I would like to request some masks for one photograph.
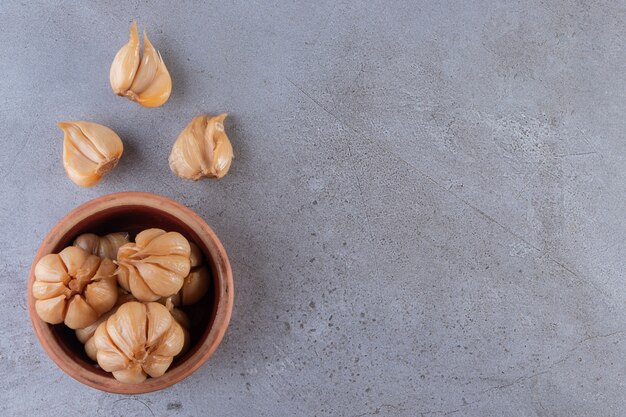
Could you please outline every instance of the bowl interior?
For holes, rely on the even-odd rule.
[[[105,209],[94,214],[79,222],[62,236],[58,236],[58,243],[52,251],[56,253],[68,246],[72,245],[74,238],[83,233],[95,233],[101,235],[114,232],[130,232],[131,241],[140,231],[150,228],[160,228],[167,231],[176,231],[198,245],[204,256],[204,262],[211,272],[211,285],[208,292],[200,302],[188,307],[180,307],[190,318],[191,326],[189,330],[191,339],[190,348],[186,354],[174,360],[168,371],[173,370],[187,358],[191,356],[208,336],[215,318],[217,305],[216,294],[219,294],[219,282],[213,278],[217,275],[215,262],[211,259],[209,249],[191,228],[173,215],[155,208],[141,205],[124,205]],[[110,374],[102,370],[86,356],[82,343],[76,337],[74,331],[62,324],[51,326],[53,336],[61,348],[72,357],[83,367],[107,377],[113,378]]]

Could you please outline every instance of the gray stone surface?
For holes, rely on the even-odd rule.
[[[2,416],[369,416],[626,416],[626,295],[625,256],[626,219],[625,3],[621,1],[453,1],[179,2],[129,2],[126,6],[110,0],[94,2],[2,2],[0,8],[0,124],[4,129],[0,162],[1,279],[0,284],[0,409]],[[229,252],[235,275],[235,307],[230,329],[215,356],[191,377],[166,391],[140,396],[115,396],[87,388],[64,374],[46,356],[32,332],[26,308],[26,279],[32,257],[43,236],[68,210],[95,197],[123,190],[149,191],[171,197],[193,208],[215,229]],[[175,88],[166,106],[147,110],[113,95],[108,84],[108,70],[115,52],[126,40],[132,18],[148,31],[171,71]],[[169,173],[166,157],[179,131],[198,113],[230,112],[228,126],[237,156],[230,174],[222,181],[186,182]],[[70,119],[90,120],[111,126],[125,140],[126,152],[118,168],[94,189],[79,189],[65,177],[61,162],[61,133],[54,123]]]

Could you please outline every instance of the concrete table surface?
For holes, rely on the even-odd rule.
[[[319,1],[313,2],[83,2],[3,2],[0,8],[0,124],[3,130],[0,157],[1,272],[0,289],[0,413],[4,416],[454,416],[626,416],[626,256],[626,107],[625,2],[615,1],[470,1]],[[126,190],[150,191],[176,199],[196,211],[215,229],[229,252],[235,276],[235,306],[230,329],[214,357],[191,377],[165,391],[141,396],[113,396],[81,385],[56,368],[33,335],[26,307],[26,280],[32,257],[43,236],[67,211],[99,195]],[[170,100],[160,109],[146,109],[113,95],[107,77],[113,55],[127,40],[132,19],[147,30],[170,70],[174,86]],[[185,182],[168,170],[167,157],[177,134],[196,114],[226,112],[236,158],[231,171],[222,181]],[[62,135],[57,120],[91,120],[112,127],[124,139],[126,150],[120,165],[96,188],[81,189],[66,179],[61,162]]]

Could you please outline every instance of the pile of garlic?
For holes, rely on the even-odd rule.
[[[130,31],[129,41],[119,49],[113,60],[109,75],[109,82],[114,93],[146,107],[160,107],[169,99],[172,89],[172,79],[160,53],[151,43],[145,31],[143,35],[143,54],[141,50],[137,24],[133,22]],[[221,178],[227,174],[234,158],[233,148],[223,126],[227,113],[216,116],[201,115],[194,118],[179,135],[172,148],[169,158],[170,169],[179,177],[196,181],[202,178]],[[63,164],[69,178],[77,185],[88,187],[98,184],[105,175],[116,166],[123,153],[123,144],[121,139],[112,129],[99,124],[83,121],[68,121],[57,123],[64,133],[63,148]]]
[[[114,233],[103,236],[88,233],[78,236],[72,245],[57,254],[49,254],[41,258],[35,266],[35,281],[32,288],[37,313],[42,320],[51,324],[64,324],[74,330],[79,341],[84,344],[86,354],[104,370],[111,373],[119,382],[140,383],[149,376],[155,378],[164,374],[174,359],[185,353],[190,343],[189,333],[190,321],[187,315],[181,308],[199,302],[210,289],[210,273],[204,264],[201,250],[179,233],[154,228],[141,231],[131,243],[128,233]]]

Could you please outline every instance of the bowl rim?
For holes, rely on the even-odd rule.
[[[28,294],[28,309],[34,331],[45,352],[63,371],[76,380],[93,388],[107,392],[121,394],[140,394],[161,390],[178,382],[190,375],[203,365],[214,353],[224,336],[230,321],[234,300],[234,292],[232,270],[225,249],[215,233],[200,216],[182,204],[163,196],[146,192],[120,192],[105,195],[91,200],[75,208],[58,221],[43,240],[37,251],[32,263],[29,275],[27,288]],[[76,224],[101,211],[114,207],[139,205],[149,207],[165,212],[178,218],[196,233],[210,252],[215,269],[215,280],[219,282],[219,290],[216,296],[217,307],[215,317],[206,339],[196,346],[195,351],[170,371],[158,378],[150,378],[139,384],[127,384],[102,375],[80,365],[55,339],[50,325],[39,318],[35,309],[35,299],[32,293],[32,286],[35,280],[34,273],[36,263],[45,255],[50,253],[64,235]]]

